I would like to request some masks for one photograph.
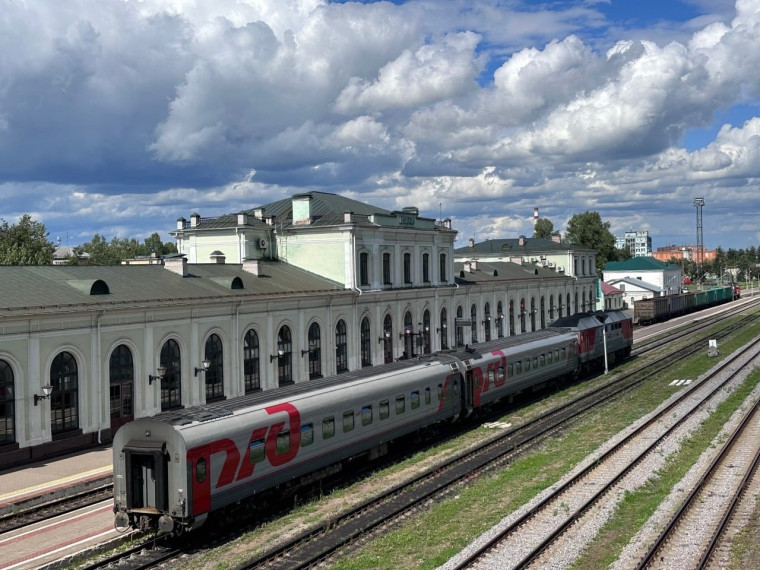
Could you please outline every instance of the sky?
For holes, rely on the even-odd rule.
[[[392,210],[415,205],[426,218],[451,218],[459,247],[468,241],[533,235],[534,207],[563,234],[571,216],[596,211],[618,236],[629,230],[648,231],[655,247],[697,243],[696,197],[703,198],[703,247],[744,249],[760,242],[760,0],[396,0],[392,2],[297,0],[0,0],[0,218],[14,224],[25,213],[46,225],[51,240],[74,246],[95,236],[142,239],[157,231],[166,242],[179,217],[211,217],[245,210],[304,191],[334,192]]]

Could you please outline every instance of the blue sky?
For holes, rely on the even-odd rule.
[[[562,232],[573,214],[597,210],[615,233],[648,229],[655,246],[692,244],[696,239],[693,197],[704,196],[704,246],[744,248],[759,243],[760,177],[760,7],[756,0],[591,0],[531,2],[514,0],[416,0],[388,2],[328,2],[324,0],[49,0],[6,1],[0,27],[0,167],[0,218],[12,222],[28,212],[71,246],[90,240],[95,235],[144,238],[157,230],[166,241],[178,217],[213,216],[247,209],[309,189],[340,193],[390,209],[417,205],[426,216],[450,216],[461,240],[531,235],[534,206]]]

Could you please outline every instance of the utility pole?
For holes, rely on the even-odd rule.
[[[705,204],[704,197],[695,197],[693,205],[695,206],[696,210],[697,234],[697,263],[700,287],[701,290],[702,276],[702,266],[704,254],[703,238],[702,209]]]

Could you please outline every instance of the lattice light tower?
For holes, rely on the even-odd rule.
[[[702,209],[705,204],[704,197],[695,197],[693,205],[696,209],[697,237],[697,258],[696,260],[698,269],[698,273],[701,283],[702,271],[702,266],[704,254],[703,237]]]

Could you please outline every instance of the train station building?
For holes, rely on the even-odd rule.
[[[166,410],[198,405],[464,345],[541,329],[558,317],[595,309],[598,294],[593,250],[575,249],[551,240],[493,240],[457,248],[451,221],[424,217],[415,206],[392,211],[334,194],[311,192],[220,217],[204,217],[197,213],[179,218],[173,232],[179,254],[130,261],[121,266],[17,266],[0,268],[0,447],[0,469],[108,442],[121,424]]]

